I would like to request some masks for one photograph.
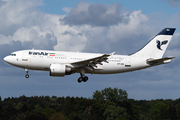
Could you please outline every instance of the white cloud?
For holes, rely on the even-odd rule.
[[[67,13],[71,13],[69,12],[73,9],[69,7],[64,7],[61,9]]]
[[[82,25],[78,26],[71,26],[63,24],[64,15],[58,15],[52,14],[54,15],[44,13],[38,10],[37,7],[43,5],[41,0],[38,1],[34,0],[30,2],[25,1],[21,0],[14,0],[10,1],[7,1],[0,9],[6,12],[0,12],[0,20],[2,21],[0,26],[4,26],[2,27],[8,30],[5,31],[8,33],[1,32],[4,30],[0,28],[0,36],[2,37],[1,44],[9,44],[13,41],[30,42],[32,47],[40,49],[44,48],[48,48],[47,44],[45,44],[48,40],[45,40],[47,33],[52,37],[48,41],[49,41],[57,39],[57,45],[53,44],[55,50],[78,51],[92,51],[96,52],[100,49],[107,49],[108,52],[112,50],[108,44],[117,44],[118,42],[122,43],[123,40],[129,37],[132,32],[134,36],[136,32],[137,35],[141,32],[136,28],[143,29],[144,26],[139,26],[149,18],[140,11],[135,11],[131,13],[127,12],[121,13],[125,17],[127,17],[122,19],[129,19],[129,23],[122,23],[121,20],[119,24],[110,26],[108,25],[103,27],[101,26]],[[91,9],[92,14],[94,10],[98,10],[98,6],[100,6],[102,12],[106,12],[106,14],[111,14],[120,13],[116,11],[121,7],[116,4],[111,5],[99,4],[95,4],[91,5],[90,3],[84,2],[80,2],[77,6],[73,11],[78,13],[85,10],[83,5],[97,8],[95,9]],[[65,7],[64,10],[68,10]],[[107,43],[102,46],[103,43]],[[6,18],[6,20],[1,18]],[[98,47],[101,46],[102,48]]]
[[[28,27],[32,25],[40,23],[41,22],[37,20],[42,16],[42,12],[38,11],[37,8],[39,6],[43,5],[42,0],[30,0],[32,1],[24,0],[2,0],[4,1],[4,5],[0,7],[0,33],[2,33],[8,35],[12,35],[14,31],[20,27],[21,27],[25,26]]]
[[[89,2],[79,2],[76,7],[77,8],[73,8],[70,12],[69,15],[64,18],[63,21],[65,24],[74,25],[82,25],[86,24],[94,26],[106,26],[118,24],[119,22],[123,22],[124,23],[128,21],[129,20],[124,18],[127,18],[122,14],[120,10],[121,8],[120,4],[116,3],[112,4],[113,5],[106,4],[102,4],[98,3],[94,4],[90,4]]]

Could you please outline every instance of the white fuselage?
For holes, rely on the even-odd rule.
[[[76,62],[85,60],[97,57],[103,55],[103,54],[84,53],[78,52],[70,52],[56,51],[36,50],[23,50],[21,51],[13,52],[11,55],[4,58],[5,61],[8,61],[9,64],[26,69],[36,70],[49,71],[50,69],[50,65],[53,64],[62,64],[71,65],[71,64]],[[101,62],[100,64],[96,64],[96,66],[94,69],[94,70],[86,66],[85,73],[98,74],[108,74],[119,73],[137,70],[149,67],[151,66],[145,62],[149,58],[143,57],[136,57],[121,55],[112,55],[108,57],[107,62]],[[79,72],[77,68],[76,72]],[[76,68],[79,66],[75,66]],[[48,54],[48,55],[45,54],[49,53]]]

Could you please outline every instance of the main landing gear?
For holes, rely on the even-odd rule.
[[[85,72],[84,69],[81,69],[80,74],[82,76],[78,78],[78,82],[81,83],[82,81],[85,82],[89,79],[88,78],[87,76],[84,76]]]
[[[82,81],[85,82],[89,79],[88,78],[87,76],[82,76],[78,78],[78,82],[81,83]]]
[[[26,73],[25,77],[28,78],[29,78],[28,69],[25,69]]]

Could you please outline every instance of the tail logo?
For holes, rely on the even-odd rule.
[[[161,46],[167,44],[168,41],[167,40],[165,41],[160,42],[159,40],[155,41],[157,42],[157,47],[160,51],[161,49],[162,51]]]

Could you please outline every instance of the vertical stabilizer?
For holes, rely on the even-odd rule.
[[[158,34],[153,38],[152,38],[150,42],[143,47],[142,49],[137,52],[131,55],[134,56],[138,56],[147,57],[156,58],[154,59],[162,58],[163,55],[166,50],[167,46],[168,46],[173,35],[175,31],[175,28],[166,28],[164,29]]]

